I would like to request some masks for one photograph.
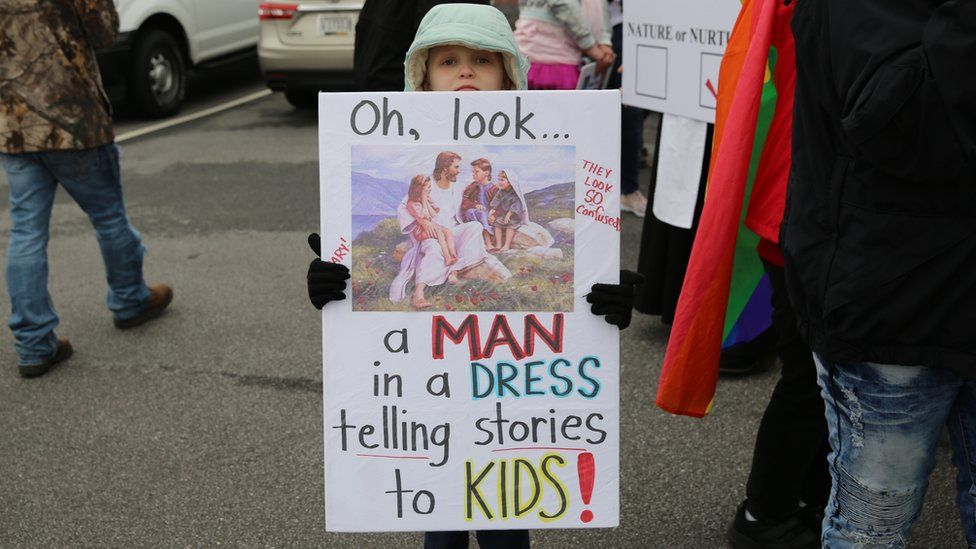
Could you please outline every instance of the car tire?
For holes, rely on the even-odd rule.
[[[134,108],[143,115],[149,118],[158,118],[175,114],[180,108],[185,96],[187,77],[186,65],[179,44],[170,34],[160,30],[149,30],[140,36],[133,51],[132,69],[129,78],[129,97]]]
[[[314,110],[317,106],[317,92],[308,90],[295,90],[289,89],[284,92],[286,100],[294,107],[301,110]]]

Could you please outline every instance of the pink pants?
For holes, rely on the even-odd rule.
[[[561,64],[539,64],[533,63],[528,73],[528,86],[530,90],[571,90],[576,89],[579,78],[579,68],[577,65]]]

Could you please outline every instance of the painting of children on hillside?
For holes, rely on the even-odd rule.
[[[516,311],[569,312],[573,310],[574,266],[575,146],[434,146],[398,147],[369,145],[352,147],[352,248],[351,283],[353,311]]]

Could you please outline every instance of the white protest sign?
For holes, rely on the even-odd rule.
[[[719,68],[723,54],[741,6],[740,0],[655,0],[651,2],[628,2],[624,9],[623,44],[624,69],[622,86],[624,103],[664,113],[672,114],[707,122],[714,122],[717,97]]]
[[[619,91],[450,93],[344,93],[319,95],[322,258],[351,267],[348,299],[328,304],[323,317],[323,363],[326,528],[330,531],[381,531],[612,527],[619,523],[619,331],[591,312],[585,296],[595,282],[617,282],[619,265]]]
[[[609,80],[611,69],[605,69],[603,73],[597,73],[597,63],[591,62],[584,65],[580,68],[580,75],[577,84],[576,89],[581,90],[594,90],[605,89]]]

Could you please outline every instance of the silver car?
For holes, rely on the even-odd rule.
[[[261,70],[267,84],[271,89],[283,91],[288,101],[294,106],[301,108],[312,108],[315,104],[316,93],[320,90],[350,90],[353,86],[353,57],[356,25],[363,0],[309,0],[299,3],[264,2],[259,5],[260,36],[258,46],[258,53]]]

